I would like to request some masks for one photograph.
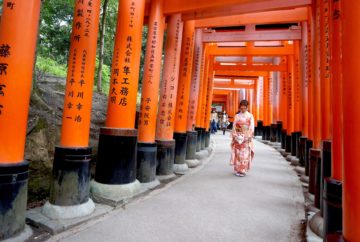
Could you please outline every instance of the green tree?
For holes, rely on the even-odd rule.
[[[44,0],[42,4],[38,46],[38,54],[53,59],[62,64],[66,64],[69,52],[70,42],[70,36],[72,27],[72,23],[74,7],[74,0]]]

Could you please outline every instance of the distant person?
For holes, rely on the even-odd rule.
[[[218,115],[214,109],[213,112],[211,114],[211,133],[213,134],[217,132],[217,125],[218,119]]]
[[[252,114],[247,111],[248,105],[248,100],[242,100],[239,105],[240,109],[239,113],[235,115],[231,137],[232,138],[231,145],[232,150],[230,164],[234,166],[235,174],[237,176],[242,177],[246,175],[250,168],[251,162],[253,158],[254,154],[254,148],[252,140],[254,132],[254,119]]]
[[[225,134],[227,127],[229,124],[228,116],[225,110],[224,110],[223,114],[222,119],[221,127],[223,131],[223,135],[225,135]]]

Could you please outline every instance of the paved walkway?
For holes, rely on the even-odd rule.
[[[230,151],[228,134],[224,136],[218,132],[213,138],[215,145],[215,153],[209,162],[189,175],[184,176],[162,189],[156,190],[149,195],[109,214],[101,218],[60,234],[51,238],[51,241],[94,241],[98,242],[121,241],[159,241],[163,242],[174,241],[192,241],[196,242],[205,241],[242,241],[246,242],[259,241],[269,242],[292,241],[301,241],[300,232],[301,219],[304,219],[304,210],[302,190],[297,176],[293,169],[280,155],[277,151],[255,140],[255,157],[251,171],[246,177],[237,177],[233,175],[232,168],[229,164]]]

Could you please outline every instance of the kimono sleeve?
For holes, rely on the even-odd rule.
[[[253,137],[254,133],[254,118],[252,114],[250,114],[250,128],[251,134]]]

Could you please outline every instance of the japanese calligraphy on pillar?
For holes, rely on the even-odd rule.
[[[138,84],[141,50],[142,29],[144,16],[145,0],[140,0],[136,1],[132,0],[123,1],[119,1],[117,25],[111,71],[111,75],[108,102],[108,109],[106,123],[106,127],[130,129],[134,129],[135,124],[136,108],[138,88]]]
[[[187,105],[188,100],[185,100],[185,90],[187,85],[186,84],[188,76],[191,76],[192,66],[191,62],[193,57],[193,51],[192,53],[193,48],[195,32],[192,32],[192,33],[191,37],[187,36],[185,40],[185,48],[183,65],[180,70],[179,85],[180,83],[180,79],[185,79],[184,84],[179,87],[180,89],[179,97],[180,97],[179,101],[177,104],[178,108],[177,117],[180,120],[182,120],[184,116],[184,108],[186,111],[185,105],[185,101]]]
[[[189,98],[191,95],[191,81],[193,66],[195,31],[195,20],[189,20],[184,23],[184,29],[182,37],[181,46],[180,63],[179,72],[178,89],[177,94],[176,107],[174,127],[174,131],[183,133],[189,130],[190,125],[188,125],[189,103],[190,103]]]
[[[200,66],[199,67],[200,57],[200,46],[196,46],[195,48],[194,65],[193,80],[195,80],[191,82],[191,88],[192,92],[197,92],[197,89],[199,84],[199,80],[196,81],[196,80],[198,77]],[[196,101],[195,99],[191,99],[190,101],[189,112],[189,117],[192,121],[195,117],[196,111],[195,113],[196,106],[195,108]]]
[[[288,73],[287,89],[287,93],[288,101],[287,99],[288,109],[291,110],[292,108],[292,104],[293,106],[292,99],[292,79],[293,74],[290,70]]]
[[[268,93],[269,91],[268,96],[268,100],[270,107],[273,103],[273,95],[274,89],[273,84],[274,84],[273,82],[273,78],[269,76],[268,79],[269,86]]]
[[[328,79],[330,78],[330,54],[331,56],[330,49],[330,44],[329,40],[330,36],[330,26],[329,22],[330,18],[330,11],[329,0],[324,0],[323,3],[323,9],[322,7],[323,15],[323,34],[322,32],[323,38],[324,51],[323,70],[323,78]]]
[[[11,48],[6,42],[5,44],[1,44],[0,49],[0,62],[1,60],[0,67],[0,115],[1,117],[4,107],[4,106],[1,101],[2,97],[5,97],[6,93],[7,82],[9,81],[7,78],[7,71],[9,64],[7,63],[7,59],[11,54],[10,50]]]
[[[311,24],[309,21],[305,24],[307,24],[307,38],[306,53],[306,66],[307,72],[306,70],[307,80],[307,84],[308,86],[312,85],[312,50],[313,48],[312,43],[312,39]]]
[[[0,43],[0,118],[4,111],[2,111],[6,108],[2,100],[6,95],[6,90],[8,83],[12,80],[8,80],[7,74],[8,72],[8,68],[10,68],[8,60],[11,55],[11,47],[9,43]],[[16,1],[8,1],[4,3],[4,7],[8,10],[9,10],[13,11],[15,6]]]
[[[300,87],[300,83],[301,85],[300,78],[300,62],[299,57],[300,56],[296,55],[295,62],[295,80],[295,102],[298,103],[300,102],[300,92],[301,94]],[[298,47],[298,42],[297,45]]]
[[[304,78],[305,76],[304,81],[304,86],[307,87],[308,87],[309,83],[309,76],[310,78],[309,69],[309,45],[307,41],[307,44],[304,45]]]
[[[158,45],[157,41],[158,29],[159,23],[156,21],[154,21],[153,28],[152,32],[148,32],[151,37],[148,41],[151,41],[150,49],[146,51],[150,51],[149,60],[149,64],[144,68],[148,68],[147,72],[143,72],[147,74],[147,77],[143,80],[147,82],[148,83],[143,83],[143,85],[152,85],[153,83],[153,79],[156,78],[154,74],[155,68],[155,57],[156,49]],[[147,97],[142,97],[141,99],[140,112],[138,124],[141,125],[145,125],[145,126],[149,125],[150,114],[153,104],[151,104],[152,101],[157,102],[157,100],[151,100],[151,98]]]
[[[84,116],[83,109],[90,109],[91,102],[84,103],[84,99],[90,98],[86,95],[91,95],[92,92],[87,92],[92,86],[92,80],[86,76],[86,71],[94,71],[92,70],[87,70],[88,67],[87,62],[89,62],[88,52],[85,47],[85,41],[88,41],[89,35],[93,28],[98,28],[92,25],[97,24],[92,22],[94,18],[94,14],[97,14],[94,9],[93,2],[96,0],[77,0],[76,3],[75,14],[73,24],[73,29],[71,37],[71,42],[72,48],[70,49],[69,66],[64,107],[64,115],[65,119],[79,124],[83,122]]]
[[[172,49],[167,50],[166,55],[171,55],[170,60],[166,57],[165,63],[163,79],[161,94],[160,99],[160,116],[159,121],[160,125],[164,125],[167,127],[172,127],[174,119],[173,118],[176,101],[176,95],[178,83],[177,84],[178,76],[178,71],[179,61],[177,60],[179,44],[179,40],[181,24],[181,16],[177,16],[175,24],[175,36],[170,35],[170,29],[168,34],[168,38],[174,37],[174,42],[170,43],[171,40],[167,41],[167,45],[171,45]],[[169,25],[174,24],[170,20]],[[166,65],[170,63],[171,67]],[[168,59],[170,62],[167,62]],[[171,28],[172,26],[168,27]],[[170,70],[167,69],[170,68]]]
[[[281,75],[281,83],[282,81],[281,88],[281,95],[286,96],[287,94],[287,74],[286,72],[282,72]],[[287,61],[286,57],[283,57],[281,60],[281,64],[287,66]]]

